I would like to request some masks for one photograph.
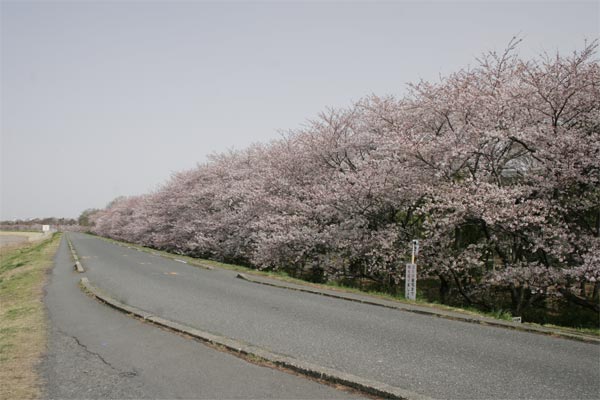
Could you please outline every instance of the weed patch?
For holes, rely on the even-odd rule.
[[[0,400],[22,398],[36,398],[40,396],[40,389],[35,367],[45,347],[46,341],[46,325],[42,295],[44,280],[46,271],[51,265],[60,240],[60,234],[56,234],[45,241],[3,251],[0,258],[0,379],[2,386],[0,393]]]

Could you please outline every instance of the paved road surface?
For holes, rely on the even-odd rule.
[[[80,275],[74,272],[68,248],[64,239],[55,258],[55,265],[46,288],[47,294],[45,298],[50,320],[49,351],[38,370],[46,382],[44,398],[244,398],[297,398],[310,399],[359,397],[297,376],[252,364],[231,355],[208,347],[196,341],[182,337],[126,316],[98,302],[82,293],[78,286]]]
[[[91,282],[119,300],[161,316],[215,333],[241,340],[304,360],[437,398],[598,398],[600,391],[600,346],[532,334],[441,319],[260,285],[235,279],[235,272],[220,270],[209,271],[115,245],[91,236],[72,233],[71,238],[80,256]]]

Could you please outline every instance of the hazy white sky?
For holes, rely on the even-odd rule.
[[[146,193],[165,181],[172,172],[188,168],[206,160],[206,155],[277,137],[280,129],[296,128],[328,106],[342,107],[370,93],[403,95],[407,83],[423,78],[431,80],[474,62],[474,58],[487,50],[502,49],[515,33],[525,39],[518,52],[526,58],[544,51],[569,52],[600,36],[600,9],[598,1],[576,2],[521,1],[353,2],[237,2],[109,1],[103,2],[1,1],[1,108],[0,219],[52,216],[76,217],[85,208],[105,206],[114,196]]]

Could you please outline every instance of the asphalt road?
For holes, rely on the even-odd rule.
[[[600,346],[544,336],[441,319],[256,284],[236,279],[234,272],[223,270],[205,270],[153,255],[121,247],[88,235],[70,234],[71,239],[93,284],[119,300],[157,315],[207,331],[237,339],[304,360],[436,398],[480,398],[598,399],[600,391]]]
[[[359,396],[294,375],[274,369],[254,365],[232,355],[218,351],[203,344],[126,316],[102,304],[83,293],[78,286],[81,275],[73,271],[73,263],[64,239],[55,258],[55,266],[51,273],[46,289],[45,301],[49,316],[50,330],[47,354],[39,367],[39,372],[44,381],[44,398],[162,398],[210,398],[245,399],[286,398],[290,399],[359,398]]]

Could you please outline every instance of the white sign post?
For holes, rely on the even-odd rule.
[[[406,264],[405,279],[405,298],[412,300],[416,300],[417,275],[416,258],[418,254],[419,246],[418,240],[413,240],[412,245],[412,256],[411,263]]]
[[[405,279],[405,298],[411,300],[416,300],[416,264],[408,263],[406,264]]]
[[[42,232],[44,232],[45,233],[50,231],[50,225],[42,225]]]

